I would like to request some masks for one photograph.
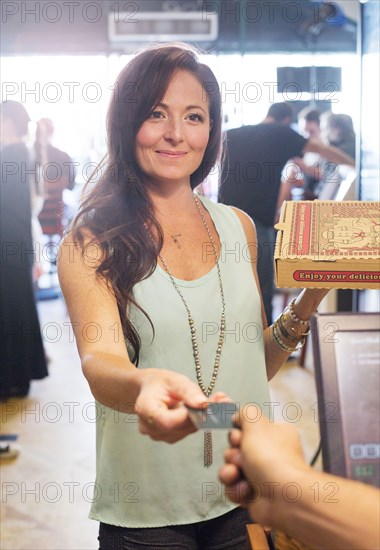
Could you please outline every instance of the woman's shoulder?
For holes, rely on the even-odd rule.
[[[203,195],[198,195],[198,198],[200,198],[202,202],[207,209],[207,210],[222,214],[222,216],[224,212],[228,217],[234,214],[231,214],[231,207],[221,203],[217,202],[214,200],[210,198]]]
[[[209,198],[201,196],[201,199],[204,205],[211,214],[215,221],[217,221],[219,226],[223,225],[224,233],[234,240],[234,236],[237,238],[241,238],[250,242],[256,242],[256,231],[254,223],[250,216],[242,210],[233,206],[218,203]]]
[[[238,208],[233,206],[229,206],[230,209],[239,220],[243,228],[248,240],[256,239],[256,230],[255,225],[251,217],[247,213],[242,210]]]
[[[221,216],[225,216],[232,220],[236,221],[239,220],[243,226],[244,229],[254,231],[255,227],[254,223],[251,217],[245,212],[237,207],[215,202],[211,199],[207,197],[202,196],[201,199],[205,207],[209,210],[220,213]]]
[[[81,228],[79,229],[70,229],[63,237],[59,245],[59,258],[64,261],[72,262],[80,258],[85,259],[92,264],[92,267],[100,262],[100,258],[102,257],[102,250],[95,236],[86,228]]]

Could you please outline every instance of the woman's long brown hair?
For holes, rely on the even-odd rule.
[[[201,164],[191,176],[191,185],[193,189],[204,180],[218,161],[221,151],[221,99],[218,83],[210,68],[199,62],[196,51],[185,44],[152,46],[138,53],[120,73],[116,82],[107,115],[107,131],[108,151],[107,162],[104,173],[85,197],[72,226],[74,239],[81,247],[83,253],[87,244],[86,235],[91,234],[91,243],[95,242],[101,249],[102,256],[95,273],[106,281],[116,297],[124,336],[132,351],[132,361],[138,366],[141,341],[139,335],[128,317],[128,312],[132,304],[139,308],[151,321],[148,316],[135,301],[133,295],[133,286],[150,276],[156,268],[157,256],[163,245],[163,233],[155,217],[153,205],[146,188],[146,178],[138,166],[135,151],[135,137],[141,126],[164,96],[175,70],[185,70],[191,72],[203,86],[212,122],[208,144]],[[145,227],[150,227],[158,237],[157,243],[153,243]]]

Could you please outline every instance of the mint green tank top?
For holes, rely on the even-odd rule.
[[[237,507],[225,497],[223,487],[218,478],[218,471],[223,462],[223,452],[228,445],[227,430],[213,430],[213,463],[208,469],[203,466],[203,432],[197,432],[172,445],[162,442],[156,442],[138,432],[137,418],[133,415],[124,414],[97,403],[97,454],[96,480],[90,518],[112,525],[137,528],[187,524],[215,518]],[[226,330],[218,377],[214,391],[224,391],[241,407],[254,402],[265,411],[269,403],[269,392],[265,366],[260,298],[251,267],[245,234],[240,220],[230,207],[199,197],[213,219],[221,244],[220,266],[226,305]],[[158,265],[151,276],[134,287],[134,295],[137,301],[148,314],[155,328],[154,338],[149,323],[137,308],[132,308],[130,316],[141,337],[141,350],[139,368],[160,368],[182,373],[197,382],[186,310],[166,272]],[[219,284],[216,266],[197,280],[187,281],[176,279],[192,314],[196,326],[203,377],[207,387],[211,378],[218,338],[221,307]]]

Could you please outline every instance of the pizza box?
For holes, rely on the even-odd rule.
[[[276,285],[280,288],[305,288],[380,289],[380,202],[360,201],[316,201],[285,201],[282,205],[279,222],[276,226],[277,234],[274,260]]]

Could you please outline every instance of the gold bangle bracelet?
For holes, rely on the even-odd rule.
[[[295,333],[294,328],[293,330],[295,334],[290,334],[284,324],[283,319],[284,314],[282,314],[277,320],[278,326],[283,336],[290,341],[298,342],[302,337],[302,336]]]
[[[279,333],[278,327],[278,323],[276,320],[275,322],[272,326],[273,338],[279,348],[286,352],[291,353],[299,349],[303,346],[305,342],[305,341],[304,337],[301,341],[298,341],[297,345],[293,347],[288,346],[282,339]]]
[[[309,326],[307,332],[299,332],[305,329],[296,325],[291,321],[289,323],[289,317],[284,311],[276,320],[280,331],[284,337],[290,341],[297,342],[303,339],[310,331],[310,327]]]

